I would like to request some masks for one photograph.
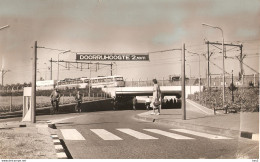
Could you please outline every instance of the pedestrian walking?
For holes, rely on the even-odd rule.
[[[136,109],[137,100],[135,96],[133,99],[133,110],[137,110]]]
[[[116,98],[117,97],[113,97],[113,102],[112,100],[113,108],[114,111],[117,110],[118,102]]]
[[[160,114],[159,109],[160,104],[161,106],[160,96],[161,98],[161,94],[160,85],[159,87],[158,83],[156,79],[153,79],[154,86],[153,87],[153,96],[152,100],[151,105],[153,109],[153,112],[150,114],[154,114],[158,115]],[[155,110],[158,109],[158,113],[155,113]]]

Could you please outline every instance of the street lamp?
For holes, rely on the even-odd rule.
[[[222,47],[223,61],[223,106],[224,108],[225,100],[225,66],[224,59],[225,61],[224,46],[224,38],[223,31],[220,27],[214,26],[208,24],[202,23],[202,25],[217,29],[219,29],[221,31],[222,35]]]
[[[201,102],[201,98],[200,100],[201,96],[200,98],[201,94],[201,78],[200,65],[200,54],[188,51],[188,52],[199,56],[199,102]]]
[[[3,78],[4,78],[4,74],[10,71],[10,70],[4,70],[3,67],[1,68],[1,73],[2,73],[2,87],[3,87]],[[9,27],[9,25],[5,25],[6,26],[0,27],[0,30],[4,29]],[[3,65],[2,65],[3,66]]]
[[[10,72],[10,70],[7,70],[1,69],[2,81],[2,88],[4,85],[4,75],[8,72]]]
[[[59,81],[59,55],[62,54],[69,52],[70,52],[70,50],[66,50],[68,51],[60,52],[58,55],[58,70],[57,77],[57,81]]]
[[[43,63],[46,65],[45,74],[45,80],[47,80],[47,69],[48,71],[47,63]]]

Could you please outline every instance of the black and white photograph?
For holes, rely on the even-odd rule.
[[[260,0],[255,0],[0,0],[0,162],[22,162],[38,160],[105,160],[110,161],[119,159],[124,160],[151,161],[164,160],[225,160],[229,161],[242,160],[258,162],[259,158],[259,80],[260,32]]]

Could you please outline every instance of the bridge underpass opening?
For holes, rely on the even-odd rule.
[[[117,101],[119,108],[124,109],[132,109],[133,105],[132,101],[134,97],[140,98],[137,103],[137,109],[145,109],[145,100],[148,95],[150,98],[151,99],[153,95],[152,87],[124,87],[117,89],[115,92],[115,97]],[[162,109],[171,108],[181,108],[181,90],[172,90],[171,91],[172,87],[166,87],[162,86],[161,89],[161,95],[162,99],[161,100],[162,102],[161,107]],[[171,98],[172,100],[168,99]]]

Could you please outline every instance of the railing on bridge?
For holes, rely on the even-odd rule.
[[[240,79],[239,78],[238,76],[234,76],[233,78],[233,82],[235,86],[240,87],[247,87],[251,84],[255,87],[259,86],[259,76],[258,74],[256,75],[242,75]],[[153,86],[153,84],[152,80],[147,80],[149,79],[144,80],[140,79],[138,81],[134,80],[126,80],[125,82],[125,86],[128,87],[142,87]],[[181,80],[177,81],[172,81],[165,79],[158,79],[158,84],[161,86],[181,86]],[[223,77],[221,76],[216,76],[218,77],[211,78],[210,81],[210,87],[222,87],[223,83]],[[199,78],[190,78],[185,81],[186,86],[194,86],[199,85]],[[232,77],[230,74],[229,76],[225,76],[225,85],[229,87],[232,82]],[[205,78],[201,78],[201,86],[208,86],[207,83],[207,79]]]

